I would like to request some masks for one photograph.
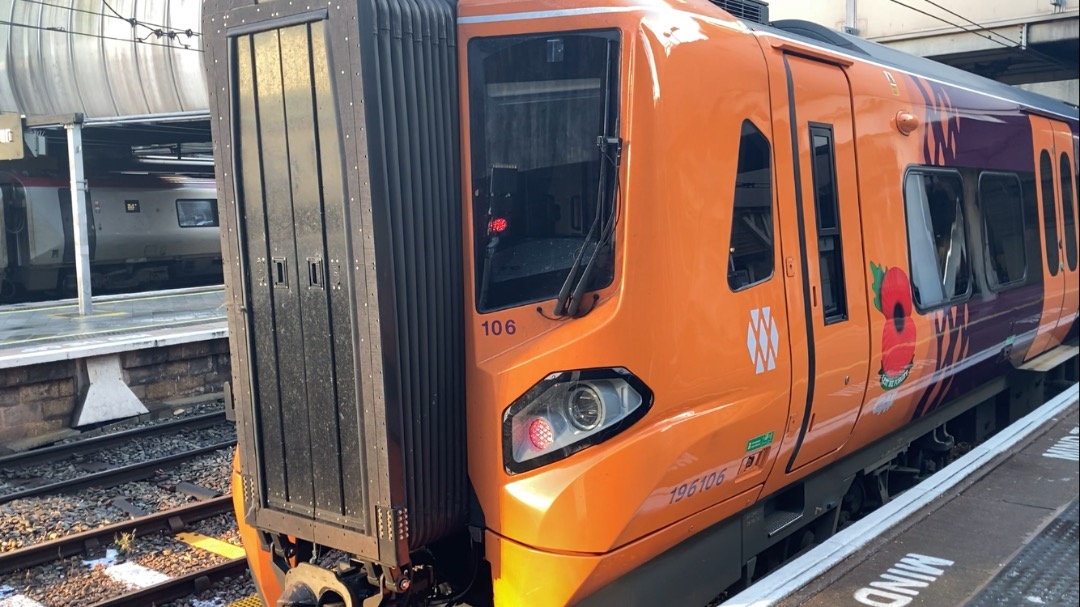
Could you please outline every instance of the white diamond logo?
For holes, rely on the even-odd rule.
[[[757,374],[775,369],[779,342],[778,328],[771,312],[771,307],[766,307],[751,310],[747,331],[747,344],[748,352]]]

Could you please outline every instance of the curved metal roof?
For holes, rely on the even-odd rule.
[[[167,114],[207,110],[208,104],[200,35],[201,0],[20,0],[0,3],[0,111],[17,112],[30,116],[82,113],[91,118]]]

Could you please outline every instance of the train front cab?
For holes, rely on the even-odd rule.
[[[468,94],[463,103],[464,175],[468,190],[465,233],[471,246],[466,274],[472,277],[467,348],[470,477],[483,515],[485,557],[490,564],[495,605],[562,605],[580,602],[656,555],[754,503],[772,465],[787,416],[791,362],[784,285],[773,210],[773,143],[767,71],[759,46],[747,30],[705,1],[693,7],[715,17],[702,19],[668,8],[610,6],[561,14],[557,8],[535,16],[511,3],[462,4],[459,17],[460,66]],[[595,222],[602,229],[616,212],[610,246],[600,250],[587,290],[558,297],[572,267],[545,263],[528,247],[580,247]],[[631,403],[606,408],[596,430],[559,412],[560,399],[591,389],[607,400],[611,378],[639,392]],[[737,527],[727,532],[683,549],[712,556],[694,559],[722,590],[740,570],[739,552],[723,548],[739,539]],[[659,580],[676,572],[661,568],[591,599],[605,604],[633,596],[638,605],[661,600],[671,589]],[[581,97],[592,100],[587,112],[559,116],[562,109]],[[535,263],[533,270],[512,265],[515,256]],[[598,135],[612,139],[607,150],[597,146]],[[722,84],[705,74],[723,74]],[[617,158],[617,175],[607,172]]]

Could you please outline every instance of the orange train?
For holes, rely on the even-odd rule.
[[[283,1],[207,0],[203,28],[210,71],[234,376],[227,395],[240,429],[234,496],[252,569],[265,602],[280,605],[699,605],[748,583],[942,465],[956,441],[977,441],[1038,403],[1045,382],[1075,378],[1078,304],[1077,108],[803,22],[767,22],[764,4],[747,0],[446,1],[382,0],[312,6]]]

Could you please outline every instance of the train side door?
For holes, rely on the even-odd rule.
[[[790,86],[791,117],[797,213],[801,268],[801,297],[796,296],[797,283],[788,292],[791,315],[804,314],[809,347],[806,402],[793,401],[785,442],[793,446],[784,468],[788,473],[843,447],[853,429],[865,394],[869,368],[869,320],[863,250],[850,87],[842,67],[788,54],[784,59]]]
[[[1067,291],[1066,278],[1068,267],[1066,245],[1061,228],[1063,221],[1059,199],[1057,179],[1054,127],[1050,120],[1040,116],[1031,116],[1033,139],[1036,188],[1041,222],[1040,231],[1043,248],[1043,306],[1036,337],[1027,355],[1028,360],[1062,343],[1057,328]]]
[[[1078,232],[1077,209],[1076,177],[1074,173],[1075,162],[1073,136],[1067,125],[1057,122],[1052,122],[1055,155],[1052,160],[1053,170],[1056,174],[1057,196],[1060,217],[1059,230],[1061,234],[1063,267],[1062,272],[1065,284],[1062,309],[1052,341],[1056,344],[1064,341],[1076,318],[1075,312],[1080,304],[1080,272],[1078,259],[1080,243]]]

